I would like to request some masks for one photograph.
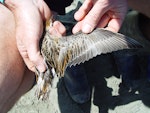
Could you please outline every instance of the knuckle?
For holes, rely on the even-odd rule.
[[[88,17],[87,17],[85,22],[90,24],[91,26],[95,26],[97,24],[99,20],[99,15],[98,15],[95,13],[89,13]]]

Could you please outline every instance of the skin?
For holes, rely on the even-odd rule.
[[[50,10],[43,0],[5,0],[5,6],[0,3],[0,29],[1,27],[0,34],[0,43],[1,41],[0,48],[0,89],[0,112],[5,113],[8,111],[21,96],[31,89],[35,78],[33,71],[35,66],[37,67],[39,71],[43,72],[46,68],[42,57],[39,51],[39,41],[41,37],[43,30],[43,21],[51,17],[51,12]],[[75,13],[75,18],[78,22],[76,26],[73,29],[73,34],[81,30],[86,33],[90,33],[95,27],[105,27],[110,30],[116,32],[118,31],[122,23],[127,9],[125,0],[85,0],[85,1],[79,10]],[[59,33],[56,35],[65,35],[65,28],[60,22],[56,21],[50,29],[51,34]],[[136,3],[136,0],[130,0]]]
[[[43,58],[40,53],[39,46],[39,41],[42,35],[43,31],[43,21],[50,18],[51,14],[50,10],[46,4],[43,0],[5,0],[5,4],[13,13],[15,18],[16,26],[16,35],[17,47],[24,61],[27,66],[31,71],[35,71],[35,66],[39,71],[44,72],[46,69]]]
[[[111,31],[118,32],[120,28],[124,18],[126,14],[127,8],[127,1],[125,0],[85,0],[85,2],[83,4],[75,14],[74,16],[75,18],[78,22],[74,28],[73,29],[73,33],[75,33],[81,30],[82,32],[86,33],[90,33],[96,27],[107,27],[105,28]]]
[[[15,22],[13,14],[7,8],[1,4],[0,5],[0,29],[1,27],[0,34],[0,43],[1,41],[0,48],[0,90],[0,112],[2,113],[6,113],[14,104],[22,95],[31,89],[32,86],[34,81],[34,74],[30,71],[28,69],[24,63],[21,56],[20,55],[16,44],[15,31]]]
[[[5,0],[5,6],[1,4],[0,5],[0,29],[1,27],[0,34],[0,54],[1,52],[0,59],[0,92],[0,111],[1,113],[5,113],[11,109],[11,108],[20,97],[32,88],[34,82],[35,76],[33,72],[35,66],[41,71],[45,71],[45,66],[43,60],[43,59],[40,54],[39,49],[38,43],[42,34],[43,30],[43,21],[49,18],[50,18],[51,13],[48,7],[43,0],[28,0],[24,1],[20,0]]]
[[[72,31],[74,34],[80,31],[81,31],[85,33],[89,33],[93,31],[95,27],[106,27],[104,28],[114,32],[118,32],[121,26],[127,11],[127,1],[125,0],[85,0],[83,4],[75,14],[74,17],[77,21],[77,23],[74,27]],[[61,36],[62,33],[64,34],[66,32],[64,31],[59,33],[60,30],[57,30],[61,28],[64,30],[64,27],[60,22],[59,25],[55,26],[49,30],[51,31],[51,29],[56,29],[53,31],[57,31],[58,36]],[[56,32],[54,33],[55,35],[56,33]],[[53,32],[51,32],[52,33],[53,35]]]
[[[39,46],[39,41],[43,32],[43,21],[49,19],[51,15],[51,11],[50,10],[44,1],[45,0],[24,0],[26,1],[18,0],[5,0],[5,4],[13,13],[15,18],[16,26],[16,35],[17,47],[24,61],[27,66],[31,71],[35,71],[35,67],[41,72],[45,72],[46,68],[43,58],[40,53]],[[121,26],[124,17],[126,13],[127,8],[126,4],[126,0],[85,0],[85,1],[79,10],[75,13],[75,18],[78,22],[73,29],[73,33],[75,33],[79,31],[83,31],[84,33],[88,33],[92,32],[95,27],[104,27],[107,25],[106,29],[108,29],[112,31],[117,32]],[[56,31],[60,32],[60,34],[65,34],[65,29],[63,32],[63,28],[62,24],[57,23],[56,26]]]
[[[0,92],[0,111],[1,113],[5,113],[9,111],[20,97],[31,89],[35,80],[35,74],[33,73],[35,65],[40,71],[45,71],[45,65],[44,67],[43,59],[40,54],[39,51],[39,47],[38,43],[41,37],[41,35],[43,31],[43,21],[49,18],[50,18],[51,13],[49,9],[46,4],[42,1],[37,0],[36,4],[33,4],[33,2],[29,2],[32,0],[20,1],[21,2],[10,0],[5,0],[5,6],[1,4],[0,5],[0,29],[1,27],[0,34],[0,54],[1,52],[0,59]],[[54,26],[58,27],[60,22],[55,22]],[[62,26],[61,28],[57,30],[62,34],[64,34],[60,31],[63,31]]]

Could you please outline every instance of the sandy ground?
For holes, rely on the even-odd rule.
[[[63,80],[63,78],[58,81],[58,86],[57,88],[53,88],[50,94],[49,100],[45,101],[38,100],[35,96],[35,90],[36,86],[30,91],[22,97],[20,99],[16,104],[10,111],[9,113],[150,113],[150,95],[149,97],[150,92],[150,88],[145,89],[145,79],[141,79],[136,82],[139,86],[136,91],[132,92],[127,91],[125,88],[120,89],[119,85],[121,81],[119,77],[114,71],[113,65],[110,65],[111,56],[107,55],[103,55],[99,57],[97,57],[87,63],[86,64],[87,68],[91,67],[89,71],[88,69],[88,74],[89,84],[91,85],[92,89],[92,97],[90,101],[84,104],[78,104],[73,101],[70,97],[66,90]],[[100,72],[101,67],[103,67],[101,71]],[[122,92],[124,93],[120,93],[119,90]],[[98,66],[99,68],[95,67]]]
[[[58,83],[57,87],[52,89],[48,100],[47,101],[43,101],[39,100],[34,96],[35,92],[36,86],[23,96],[20,99],[8,113],[150,113],[150,90],[149,86],[150,86],[147,82],[145,78],[140,79],[135,82],[139,85],[138,86],[135,91],[129,91],[124,87],[120,87],[120,85],[121,81],[120,76],[116,71],[115,64],[113,60],[113,58],[111,54],[106,54],[108,55],[102,55],[95,58],[85,63],[85,67],[88,74],[89,85],[91,86],[91,94],[92,92],[91,100],[86,103],[82,104],[78,104],[72,100],[68,93],[66,89],[62,78],[59,80],[55,80],[59,82]],[[76,6],[77,2],[76,2],[72,4],[72,6]],[[67,11],[68,10],[69,10],[73,7],[68,7]]]

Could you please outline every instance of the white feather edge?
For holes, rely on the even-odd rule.
[[[62,43],[64,47],[65,44],[65,47],[61,50],[60,55],[61,53],[61,57],[59,57],[59,60],[63,60],[62,59],[65,54],[62,53],[66,53],[68,49],[72,49],[72,53],[70,61],[68,62],[68,66],[76,65],[77,64],[84,63],[84,62],[89,60],[98,55],[103,54],[110,53],[114,51],[125,49],[132,49],[137,48],[141,45],[135,40],[133,40],[133,39],[119,33],[114,33],[110,31],[104,29],[98,28],[93,32],[89,34],[79,33],[75,35],[63,37],[60,41],[60,46]]]

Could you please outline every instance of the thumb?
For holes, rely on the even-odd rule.
[[[43,20],[47,20],[51,18],[50,17],[52,16],[52,13],[50,9],[46,3],[44,2],[46,1],[40,1],[43,2],[39,5],[39,9],[41,13]]]
[[[46,70],[46,66],[43,58],[39,50],[40,50],[38,44],[39,46],[38,42],[34,43],[33,43],[28,46],[27,49],[28,56],[30,60],[34,65],[34,67],[36,67],[40,72],[44,72]]]
[[[25,63],[29,70],[33,71],[34,73],[35,71],[35,66],[40,72],[44,72],[46,69],[45,63],[40,53],[39,48],[37,45],[38,45],[37,42],[32,43],[32,41],[28,41],[28,45],[26,46],[25,42],[24,44],[23,41],[18,39],[17,42],[18,49]]]

